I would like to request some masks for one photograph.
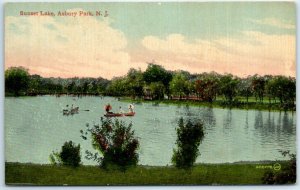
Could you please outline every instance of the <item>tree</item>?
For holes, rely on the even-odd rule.
[[[275,96],[279,99],[281,104],[286,103],[294,103],[294,101],[296,97],[296,82],[294,79],[285,77],[283,76],[278,76],[274,78],[273,85],[273,92]]]
[[[111,82],[108,86],[107,90],[109,95],[117,96],[121,96],[126,95],[126,84],[127,86],[126,78],[124,77],[115,77],[117,78],[113,78]]]
[[[173,150],[172,162],[174,163],[177,168],[188,169],[190,169],[193,165],[197,157],[200,154],[198,148],[200,144],[204,137],[204,134],[203,125],[201,122],[197,121],[191,122],[193,121],[189,120],[185,123],[184,124],[183,118],[180,118],[178,125],[177,132],[177,138],[176,142],[178,148]]]
[[[165,91],[164,85],[160,82],[153,82],[147,87],[150,89],[151,95],[153,100],[160,100],[164,98],[164,89]]]
[[[232,102],[234,98],[237,94],[237,87],[239,83],[239,80],[235,77],[234,77],[230,74],[229,74],[222,76],[220,79],[220,91],[225,97],[225,98],[228,102]]]
[[[143,78],[145,82],[149,85],[149,84],[157,82],[161,82],[165,88],[164,91],[169,97],[170,93],[169,84],[172,79],[172,74],[164,69],[162,66],[151,63],[152,64],[148,64],[148,66],[146,70],[143,74]]]
[[[175,95],[179,95],[180,99],[181,99],[183,95],[189,95],[190,91],[189,90],[189,82],[185,76],[184,74],[180,73],[176,73],[173,77],[170,83],[170,87],[171,93]]]
[[[67,89],[68,93],[73,93],[77,90],[74,89],[76,89],[76,85],[75,81],[71,81],[67,86]]]
[[[86,150],[87,155],[86,158],[89,159],[93,159],[99,162],[102,168],[108,169],[112,167],[116,167],[122,170],[126,170],[130,166],[136,166],[138,162],[138,155],[137,151],[139,146],[139,142],[135,136],[132,128],[132,124],[128,124],[128,128],[123,121],[115,120],[114,122],[109,119],[103,120],[105,119],[101,118],[101,126],[95,124],[91,129],[88,124],[86,132],[80,131],[84,140],[87,140],[87,134],[90,134],[92,139],[92,144],[95,150],[104,156],[102,158],[98,157],[98,153],[94,154]]]
[[[275,78],[272,78],[270,79],[266,82],[265,88],[266,96],[268,97],[269,101],[270,104],[272,99],[276,102],[276,82]]]
[[[126,81],[127,81],[126,90],[128,95],[133,97],[134,100],[136,96],[141,97],[143,94],[143,87],[145,82],[144,82],[143,78],[143,74],[141,70],[137,70],[132,68],[128,71]]]
[[[93,79],[92,83],[89,86],[89,90],[94,93],[99,94],[103,94],[108,93],[105,91],[107,91],[110,81],[107,80],[100,77],[96,79]]]
[[[29,75],[28,70],[22,67],[11,67],[5,71],[5,89],[6,93],[11,93],[15,96],[23,95],[26,94],[27,91],[29,86],[30,81],[28,80],[30,79]]]
[[[32,95],[35,95],[41,92],[42,85],[41,87],[41,85],[42,77],[38,75],[31,75],[30,78],[29,82],[28,93]]]
[[[80,144],[77,145],[77,146],[71,141],[67,141],[69,142],[65,142],[61,149],[60,153],[54,152],[51,154],[50,155],[50,160],[52,163],[53,164],[61,164],[66,166],[77,167],[79,166],[81,161],[80,148]]]
[[[251,77],[248,77],[244,79],[241,79],[239,84],[238,86],[238,90],[240,95],[246,97],[246,100],[248,104],[248,100],[250,96],[251,96],[253,92],[252,91],[251,81]]]
[[[195,88],[197,95],[202,99],[200,100],[211,102],[216,99],[216,97],[218,90],[219,86],[218,88],[219,81],[217,77],[211,76],[207,75],[209,76],[199,76],[195,82]]]
[[[266,82],[264,78],[264,77],[259,76],[255,75],[252,80],[252,88],[255,95],[256,99],[258,98],[261,102],[263,102],[265,87]]]

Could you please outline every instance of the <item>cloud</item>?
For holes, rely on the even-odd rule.
[[[101,76],[109,78],[120,75],[124,75],[130,67],[130,56],[126,50],[127,44],[127,39],[123,33],[111,27],[109,21],[98,20],[94,17],[48,17],[36,16],[21,17],[7,16],[5,19],[5,67],[16,66],[23,66],[29,69],[30,72],[40,74],[43,76],[64,77],[82,76],[95,77]],[[71,11],[78,11],[82,9],[68,10]]]
[[[295,29],[295,25],[290,23],[287,23],[277,19],[273,18],[266,18],[261,20],[249,19],[250,22],[261,25],[268,25],[274,27],[276,27],[284,29]]]
[[[282,74],[284,75],[295,76],[295,36],[289,35],[268,35],[260,32],[252,31],[246,31],[242,33],[242,37],[233,37],[204,40],[197,39],[192,42],[188,41],[182,34],[172,34],[163,39],[153,36],[148,36],[144,37],[141,43],[146,50],[158,63],[169,69],[176,70],[180,69],[198,73],[203,72],[215,71],[221,73],[232,73],[236,75],[243,76],[252,75],[257,73],[262,75],[267,74],[278,75]],[[135,57],[135,61],[141,60]]]
[[[295,76],[295,51],[296,47],[294,35],[272,35],[254,31],[245,31],[239,36],[232,36],[219,38],[197,39],[192,40],[181,34],[171,34],[164,38],[153,36],[145,36],[141,41],[141,45],[131,49],[127,48],[128,41],[125,35],[119,30],[112,28],[109,21],[98,20],[94,17],[21,17],[6,16],[5,21],[5,68],[12,66],[22,66],[28,68],[31,73],[39,74],[46,77],[72,77],[76,76],[83,77],[103,77],[110,78],[126,74],[130,67],[139,68],[145,70],[147,66],[146,61],[154,60],[159,64],[163,65],[166,69],[175,70],[181,69],[196,73],[214,71],[221,73],[231,73],[241,76],[257,74],[281,74]]]

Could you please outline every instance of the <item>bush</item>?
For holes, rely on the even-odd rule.
[[[81,161],[80,149],[80,145],[79,143],[77,147],[72,141],[68,141],[70,142],[65,142],[64,145],[63,145],[60,153],[54,152],[49,156],[50,160],[52,164],[61,164],[66,166],[77,167],[79,166]]]
[[[290,158],[288,165],[282,168],[281,171],[277,172],[270,171],[270,170],[264,173],[264,175],[262,178],[263,183],[266,184],[283,184],[296,183],[296,155],[294,154],[292,154],[288,151],[282,151],[283,156],[289,156]]]
[[[192,122],[190,119],[185,124],[182,118],[179,121],[177,131],[177,140],[176,142],[177,146],[177,150],[175,149],[173,150],[173,154],[172,161],[178,169],[179,168],[188,169],[192,167],[196,159],[200,154],[198,148],[204,136],[203,125],[201,122],[197,121]]]
[[[5,71],[5,93],[7,94],[12,93],[14,96],[25,95],[28,88],[30,79],[29,76],[28,70],[22,67],[11,67]]]
[[[93,155],[90,151],[86,151],[87,154],[86,159],[92,159],[98,161],[101,167],[106,169],[110,168],[115,167],[122,170],[126,170],[128,166],[133,166],[137,165],[138,161],[138,157],[137,150],[139,146],[139,142],[134,135],[134,131],[132,129],[131,131],[132,125],[131,123],[127,128],[124,122],[116,120],[113,122],[109,119],[103,120],[105,119],[101,118],[101,128],[99,125],[95,125],[91,128],[87,124],[87,132],[84,133],[81,129],[82,138],[86,140],[88,138],[84,135],[91,134],[92,142],[94,149],[100,152],[103,157],[99,158],[97,153]]]

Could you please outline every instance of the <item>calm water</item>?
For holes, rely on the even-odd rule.
[[[209,163],[218,163],[244,161],[252,161],[284,159],[277,150],[290,150],[295,153],[296,147],[296,114],[291,112],[286,113],[282,112],[272,112],[264,111],[210,108],[206,107],[194,107],[167,105],[160,104],[159,106],[152,105],[152,102],[135,105],[136,117],[123,117],[121,119],[128,123],[132,121],[135,134],[139,137],[140,143],[140,148],[139,152],[140,158],[139,164],[148,165],[166,165],[171,163],[172,152],[175,147],[177,122],[180,117],[189,118],[201,118],[205,125],[205,136],[203,141],[200,146],[200,150],[201,156],[198,157],[197,162]],[[118,101],[113,98],[106,97],[102,99],[98,97],[82,97],[84,98],[43,96],[39,97],[5,98],[5,160],[11,162],[49,163],[49,155],[53,150],[58,151],[64,142],[70,140],[81,144],[82,152],[82,160],[84,164],[96,164],[85,159],[85,150],[93,150],[90,141],[85,141],[80,138],[80,129],[85,129],[86,123],[93,124],[98,124],[104,112],[103,107],[109,102],[112,106],[115,112],[120,105],[126,111],[128,103]],[[77,114],[72,116],[63,116],[62,111],[67,104],[81,107],[80,110],[91,110],[89,111],[81,111]]]

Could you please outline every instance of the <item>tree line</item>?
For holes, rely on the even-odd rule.
[[[76,77],[72,78],[56,78],[52,77],[48,78],[41,77],[40,75],[30,75],[27,69],[22,67],[11,67],[5,71],[5,96],[20,96],[49,95],[72,94],[84,94],[99,95],[104,94],[105,90],[110,81],[100,77],[98,78],[80,78]]]
[[[141,98],[155,100],[171,99],[184,100],[197,100],[207,102],[211,102],[216,101],[218,97],[222,97],[225,103],[231,104],[242,99],[248,103],[250,98],[255,99],[255,102],[277,103],[287,105],[294,105],[296,97],[296,79],[293,77],[264,75],[266,76],[255,75],[242,78],[229,74],[220,74],[215,72],[196,74],[192,74],[186,71],[170,71],[157,64],[149,64],[146,70],[143,72],[139,69],[131,68],[125,76],[120,77],[116,77],[110,80],[102,78],[70,78],[66,79],[62,78],[45,78],[38,75],[30,75],[27,69],[20,67],[11,67],[5,71],[5,94],[15,96],[26,95],[61,94],[79,94],[84,95],[88,94],[95,95],[118,96],[126,96],[134,99]]]

